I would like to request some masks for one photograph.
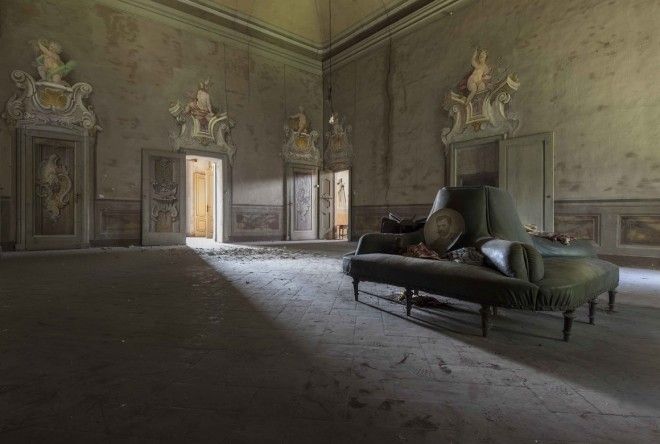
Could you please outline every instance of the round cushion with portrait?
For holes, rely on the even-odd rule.
[[[443,208],[430,215],[425,224],[424,229],[425,244],[440,255],[445,254],[458,240],[465,231],[465,222],[461,214],[454,210],[449,208]]]

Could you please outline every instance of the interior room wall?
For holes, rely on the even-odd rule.
[[[608,254],[659,255],[660,245],[660,150],[656,147],[660,136],[660,101],[660,84],[649,69],[660,64],[660,41],[657,30],[660,3],[654,0],[605,1],[595,0],[490,0],[470,2],[452,14],[439,14],[413,30],[392,36],[376,47],[349,57],[347,62],[332,64],[333,108],[346,115],[353,127],[355,156],[352,173],[354,237],[378,228],[378,220],[388,209],[409,215],[426,214],[437,190],[445,184],[445,155],[440,132],[451,123],[443,105],[443,98],[471,69],[470,58],[476,46],[488,48],[490,63],[517,74],[522,86],[512,99],[512,108],[522,119],[518,135],[555,131],[555,193],[556,229],[595,239]],[[325,90],[330,83],[329,62],[325,64]]]
[[[163,21],[113,8],[113,2],[90,0],[59,0],[55,2],[32,0],[3,0],[0,4],[0,93],[3,106],[16,89],[9,75],[16,68],[36,76],[35,55],[29,42],[39,38],[49,38],[62,44],[64,60],[75,60],[79,63],[67,79],[71,82],[84,81],[91,84],[94,90],[90,100],[103,130],[99,133],[96,149],[95,230],[94,237],[97,242],[140,241],[141,149],[172,150],[169,136],[175,122],[167,110],[172,101],[185,100],[188,94],[194,92],[199,81],[210,77],[212,104],[237,122],[231,134],[238,150],[232,170],[232,229],[238,233],[236,237],[281,239],[284,231],[283,210],[284,167],[280,154],[286,116],[295,113],[299,104],[304,106],[313,126],[322,127],[322,79],[321,74],[303,70],[280,55],[272,57],[245,45],[171,26]],[[2,207],[2,241],[5,247],[14,241],[12,212],[15,176],[9,130],[3,120],[0,124],[0,192]]]

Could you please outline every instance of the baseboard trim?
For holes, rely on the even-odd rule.
[[[634,256],[612,255],[599,255],[599,258],[613,263],[620,266],[625,267],[637,268],[656,269],[660,268],[660,258],[646,257]]]
[[[16,246],[15,242],[1,242],[0,245],[0,249],[3,251],[16,251]]]
[[[275,235],[271,236],[230,236],[229,242],[257,242],[278,241],[285,241],[284,237],[280,235]]]
[[[141,246],[141,239],[98,239],[90,241],[90,247],[122,247],[137,246]]]

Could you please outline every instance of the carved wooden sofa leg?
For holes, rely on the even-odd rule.
[[[574,310],[568,310],[564,312],[564,326],[563,333],[564,341],[568,342],[570,337],[574,316]]]
[[[489,330],[491,326],[491,311],[495,308],[488,305],[482,304],[480,311],[481,317],[482,336],[487,338]]]
[[[615,300],[617,292],[616,290],[611,290],[607,293],[609,293],[609,311],[614,312]]]
[[[355,301],[358,301],[358,297],[359,289],[358,291],[359,280],[354,278],[353,280],[353,284],[354,294]]]
[[[406,288],[404,292],[405,298],[406,307],[406,311],[407,317],[411,315],[412,304],[412,300],[413,292],[408,288]]]
[[[589,324],[591,325],[595,325],[595,313],[597,301],[596,297],[590,301],[589,302]]]

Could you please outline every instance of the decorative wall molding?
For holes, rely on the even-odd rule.
[[[281,205],[244,205],[238,204],[232,206],[232,215],[231,240],[261,240],[265,239],[282,240],[284,236],[284,207]]]
[[[574,235],[579,238],[590,239],[599,244],[599,254],[613,256],[660,258],[660,199],[641,199],[637,200],[589,200],[585,201],[567,200],[555,200],[555,231]],[[430,210],[431,205],[413,204],[411,205],[361,205],[352,207],[352,235],[354,240],[367,233],[379,231],[381,217],[385,216],[391,211],[403,217],[419,217],[426,216]]]
[[[324,167],[329,170],[334,171],[346,170],[351,168],[353,151],[350,138],[353,126],[345,124],[345,117],[340,115],[338,112],[334,112],[331,117],[329,122],[330,126],[330,130],[326,132],[326,141],[324,153]]]
[[[226,26],[209,21],[209,17],[201,18],[192,13],[183,11],[151,0],[95,0],[115,10],[141,16],[165,24],[174,28],[197,34],[238,48],[249,49],[251,53],[260,55],[289,65],[305,71],[320,75],[322,71],[322,64],[313,54],[303,55],[299,51],[290,49],[277,40],[273,43],[263,39],[255,38],[248,33],[237,31]]]
[[[337,67],[349,62],[366,51],[383,44],[393,36],[403,35],[473,0],[406,0],[385,11],[379,11],[367,17],[362,21],[336,36],[331,44],[319,45],[252,19],[247,19],[217,6],[192,0],[98,0],[96,1],[118,10],[133,14],[137,14],[196,34],[214,38],[235,46],[245,48],[250,47],[250,51],[287,63],[300,69],[320,75],[330,65]]]
[[[195,96],[189,98],[185,106],[179,101],[173,102],[169,109],[170,114],[175,118],[178,130],[170,134],[174,150],[194,150],[209,151],[227,155],[229,163],[233,165],[233,161],[236,150],[231,135],[231,131],[236,122],[229,118],[226,112],[222,113],[217,112],[213,107],[209,93],[210,80],[200,82]]]
[[[309,120],[304,111],[304,108],[300,105],[298,113],[288,117],[288,120],[284,127],[284,143],[282,149],[282,156],[285,162],[290,163],[302,164],[316,166],[320,166],[322,161],[320,151],[316,144],[319,137],[318,131],[311,129]]]
[[[600,214],[556,214],[554,222],[556,232],[570,234],[570,235],[580,239],[592,240],[599,245],[601,244],[601,219]]]
[[[139,244],[141,233],[141,202],[138,200],[132,200],[98,199],[95,203],[95,224],[94,237],[95,241],[107,241],[112,240],[131,241],[135,241],[135,244]]]
[[[580,238],[591,239],[600,245],[599,254],[618,256],[628,256],[660,258],[660,199],[649,199],[627,200],[616,199],[612,200],[563,200],[555,201],[555,232],[566,232]]]
[[[386,44],[394,37],[402,37],[431,22],[436,20],[458,8],[475,0],[435,0],[415,10],[385,26],[359,30],[352,33],[360,38],[347,38],[332,43],[335,50],[324,57],[323,68],[324,72],[331,68],[336,69],[352,61],[368,52]]]
[[[498,82],[486,85],[482,90],[457,93],[450,91],[446,94],[444,107],[452,120],[452,127],[443,129],[441,139],[447,148],[451,143],[496,135],[514,136],[519,126],[519,119],[515,114],[511,113],[508,105],[511,99],[511,94],[518,90],[520,83],[515,75],[510,75]]]
[[[17,89],[13,96],[8,100],[3,117],[10,127],[15,127],[29,125],[37,125],[62,127],[78,131],[82,130],[92,135],[101,128],[97,125],[96,115],[85,101],[92,92],[92,87],[87,83],[79,82],[71,86],[45,81],[37,81],[29,74],[20,70],[14,70],[10,75]]]
[[[400,0],[396,3],[392,3],[387,7],[379,8],[372,13],[364,17],[357,23],[340,32],[333,36],[332,43],[328,40],[317,42],[304,38],[284,29],[231,9],[212,1],[204,0],[154,0],[159,3],[168,5],[180,11],[199,16],[203,13],[208,20],[221,25],[242,29],[244,33],[262,40],[273,43],[319,60],[324,59],[330,55],[330,51],[345,48],[367,36],[413,13],[419,9],[436,0]]]

